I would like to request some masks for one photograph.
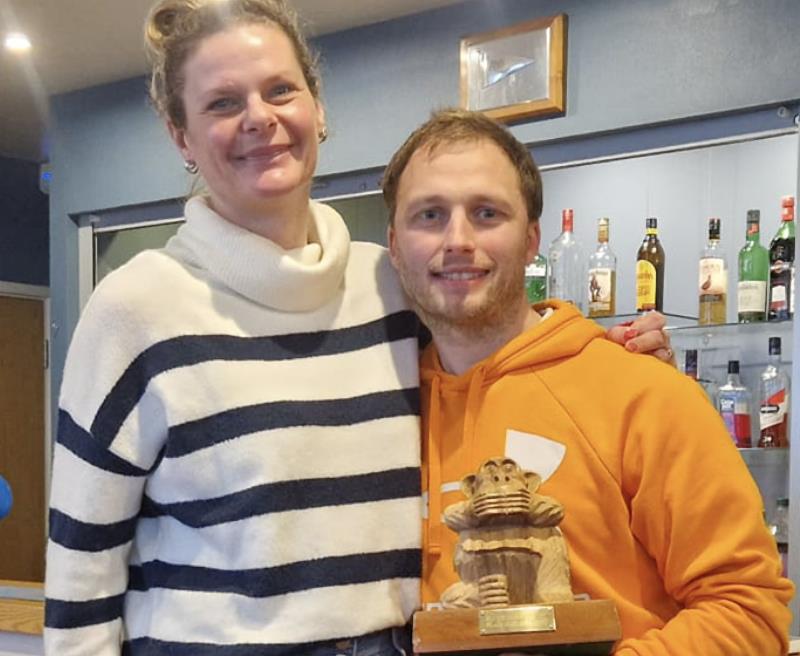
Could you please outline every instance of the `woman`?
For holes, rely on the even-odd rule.
[[[404,626],[417,605],[420,567],[417,318],[410,312],[382,248],[350,241],[343,221],[331,208],[308,201],[310,186],[326,124],[314,62],[290,12],[279,0],[162,0],[147,18],[146,41],[153,67],[151,95],[190,171],[202,173],[208,192],[187,202],[185,224],[163,250],[143,253],[104,280],[93,295],[73,337],[62,385],[58,443],[55,450],[46,590],[46,652],[55,655],[172,655],[400,653],[408,637],[391,628]],[[660,347],[661,333],[642,336],[645,348]]]

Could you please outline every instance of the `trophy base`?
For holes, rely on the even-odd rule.
[[[561,603],[511,606],[504,608],[483,608],[419,611],[414,615],[413,630],[413,648],[415,654],[498,654],[511,651],[522,651],[550,656],[590,656],[611,654],[614,646],[621,636],[621,629],[615,605],[611,600],[593,600]]]

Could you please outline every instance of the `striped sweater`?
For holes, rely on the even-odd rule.
[[[409,309],[383,248],[350,241],[342,219],[329,207],[313,204],[315,242],[291,252],[223,220],[197,198],[186,205],[187,221],[163,250],[144,252],[100,283],[80,320],[69,351],[61,390],[58,435],[54,456],[46,584],[45,652],[52,656],[171,655],[233,656],[304,653],[303,643],[354,636],[405,623],[419,602],[420,548],[418,322]]]

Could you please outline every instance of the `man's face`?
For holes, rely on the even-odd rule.
[[[524,289],[524,267],[538,253],[539,237],[538,222],[529,222],[518,174],[505,153],[490,140],[483,140],[440,146],[432,153],[424,147],[413,154],[399,180],[394,223],[388,230],[390,255],[404,286],[422,319],[432,331],[443,328],[482,332],[502,325],[519,315],[521,305],[526,303]]]

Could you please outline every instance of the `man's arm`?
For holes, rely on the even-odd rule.
[[[742,459],[729,439],[722,422],[698,389],[679,377],[671,376],[668,387],[648,390],[634,417],[623,454],[623,490],[630,501],[632,531],[657,564],[668,593],[684,608],[660,630],[650,631],[640,638],[622,641],[617,647],[616,656],[684,656],[691,653],[706,656],[773,656],[785,653],[791,616],[787,605],[793,594],[792,583],[781,577],[776,547],[762,519],[762,502],[758,491]]]

